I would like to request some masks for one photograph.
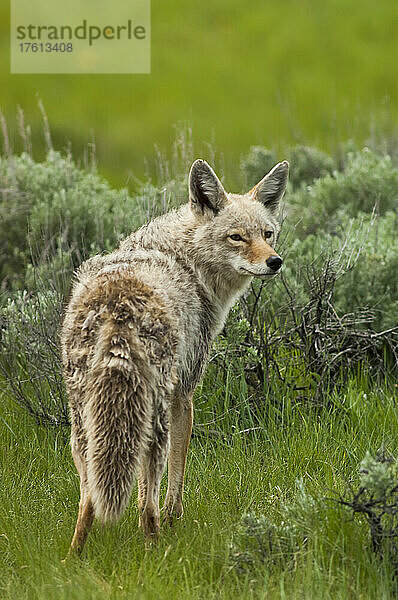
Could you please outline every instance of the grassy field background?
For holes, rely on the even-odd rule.
[[[302,142],[316,145],[322,149],[333,151],[339,141],[351,138],[363,144],[377,123],[379,131],[390,134],[398,115],[398,82],[396,64],[396,26],[397,10],[395,0],[351,2],[347,0],[287,0],[283,3],[257,0],[250,2],[214,0],[191,4],[178,0],[167,2],[152,0],[152,71],[150,75],[9,75],[9,16],[7,2],[0,3],[0,106],[15,136],[17,104],[22,107],[32,128],[35,152],[39,157],[42,144],[41,114],[37,106],[37,94],[41,98],[48,114],[56,147],[64,147],[70,139],[76,156],[82,155],[84,145],[95,136],[100,169],[116,186],[124,185],[131,174],[142,178],[146,169],[154,176],[155,143],[168,155],[176,124],[188,122],[192,125],[197,155],[208,156],[207,142],[214,140],[223,156],[223,164],[232,186],[239,158],[254,143],[276,148],[281,157],[286,144]]]
[[[348,483],[357,485],[358,465],[367,450],[376,451],[383,442],[392,452],[397,452],[398,426],[396,407],[397,397],[380,389],[373,392],[366,378],[349,381],[339,397],[332,398],[330,407],[321,411],[295,406],[285,397],[279,408],[270,406],[254,432],[231,436],[227,444],[209,436],[198,436],[193,439],[189,455],[184,516],[172,529],[163,529],[159,544],[147,547],[139,530],[135,492],[129,509],[118,525],[104,529],[96,524],[90,535],[84,557],[62,564],[75,523],[79,494],[78,479],[62,435],[36,428],[25,414],[15,412],[15,407],[2,403],[0,417],[2,480],[0,495],[0,597],[5,599],[76,600],[181,598],[186,599],[250,598],[277,599],[385,599],[395,597],[391,571],[372,554],[369,543],[369,529],[364,518],[354,520],[332,500],[346,491]],[[304,480],[309,502],[297,507],[294,519],[309,537],[305,546],[296,552],[293,563],[274,566],[266,559],[245,573],[232,567],[230,545],[242,515],[246,511],[265,514],[277,523],[281,520],[280,505],[294,502],[299,494],[300,480]],[[217,426],[228,435],[239,430],[239,416],[232,410]],[[199,390],[197,421],[212,417],[203,408],[206,390]],[[247,406],[247,396],[237,397],[243,412]]]

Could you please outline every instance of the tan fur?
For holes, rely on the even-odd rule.
[[[180,208],[150,222],[122,242],[119,249],[105,256],[95,256],[84,263],[77,272],[62,331],[62,348],[65,376],[70,402],[72,423],[71,442],[73,458],[80,477],[81,497],[75,533],[70,550],[81,552],[95,515],[104,522],[118,519],[127,504],[133,483],[137,478],[139,489],[138,500],[141,526],[146,536],[157,535],[160,527],[159,488],[166,461],[169,456],[168,487],[164,508],[166,518],[181,517],[183,510],[182,501],[186,458],[192,427],[193,414],[192,395],[205,367],[212,341],[223,326],[228,310],[249,284],[253,275],[263,277],[273,275],[280,265],[268,263],[269,257],[278,257],[273,248],[279,229],[275,215],[278,203],[285,189],[287,177],[287,163],[280,163],[256,187],[256,196],[227,194],[213,171],[203,160],[193,163],[189,179],[190,201]],[[269,245],[261,236],[266,229],[274,233]],[[231,239],[238,230],[247,238],[244,242]]]
[[[271,256],[278,256],[271,246],[262,240],[258,239],[250,242],[245,252],[245,255],[248,261],[252,263],[260,263],[264,262]]]

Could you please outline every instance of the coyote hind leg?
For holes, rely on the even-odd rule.
[[[72,437],[72,454],[75,465],[80,477],[80,494],[79,511],[74,533],[68,554],[68,556],[74,553],[81,554],[83,548],[92,525],[94,518],[94,509],[88,493],[87,482],[87,473],[86,460],[84,455],[80,450],[76,441]]]
[[[81,554],[83,548],[94,519],[94,510],[90,497],[82,498],[79,507],[79,512],[74,534],[72,540],[69,552],[69,554],[75,553],[77,554]]]
[[[168,488],[165,503],[163,508],[166,519],[172,520],[173,515],[178,518],[182,516],[183,510],[183,504],[182,504],[186,458],[192,430],[193,418],[193,412],[192,393],[189,396],[183,397],[176,395],[173,400],[171,407],[170,438],[170,449],[168,473]]]
[[[155,410],[153,419],[152,440],[141,460],[140,470],[138,476],[138,484],[139,488],[138,499],[138,503],[140,514],[140,525],[146,537],[155,537],[159,534],[160,528],[160,516],[159,503],[160,483],[166,465],[169,443],[169,427],[167,410],[165,406],[158,406]]]

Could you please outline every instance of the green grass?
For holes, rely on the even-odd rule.
[[[148,75],[10,75],[9,70],[9,3],[2,3],[0,10],[0,106],[10,124],[12,137],[16,139],[16,108],[18,104],[24,109],[27,121],[32,124],[33,146],[38,156],[43,145],[41,118],[36,95],[41,97],[49,117],[55,146],[60,149],[71,139],[75,155],[82,156],[84,145],[95,135],[101,171],[117,185],[126,183],[129,172],[142,178],[147,164],[153,174],[155,161],[154,144],[158,144],[169,156],[175,123],[190,121],[193,128],[197,154],[209,159],[209,148],[202,140],[215,140],[224,157],[216,167],[224,166],[230,185],[237,185],[234,176],[240,157],[253,143],[274,147],[282,159],[284,145],[299,141],[333,151],[338,141],[353,138],[360,144],[366,140],[375,124],[389,135],[398,118],[396,62],[395,0],[351,2],[347,0],[287,0],[283,3],[256,1],[246,5],[239,0],[212,0],[188,4],[180,0],[165,2],[152,0],[152,73]]]
[[[330,498],[334,492],[345,492],[348,480],[355,485],[359,463],[367,450],[375,451],[384,442],[392,453],[398,450],[397,395],[372,388],[366,378],[359,376],[347,383],[346,389],[330,397],[330,406],[321,410],[281,397],[277,408],[264,398],[264,408],[254,431],[239,434],[239,416],[247,410],[247,395],[235,396],[235,388],[231,388],[229,403],[216,409],[211,402],[221,402],[217,395],[209,398],[206,383],[197,392],[197,422],[208,422],[228,408],[226,415],[210,426],[228,434],[225,441],[214,435],[197,435],[192,442],[188,461],[184,518],[171,529],[165,528],[157,545],[147,547],[139,531],[134,492],[131,505],[119,524],[105,529],[95,524],[82,558],[62,564],[73,531],[78,502],[78,477],[61,433],[55,434],[37,426],[8,400],[3,399],[0,415],[2,478],[0,489],[0,597],[6,599],[76,599],[238,598],[379,599],[392,597],[391,576],[386,565],[380,564],[372,554],[366,523],[352,520]],[[278,520],[282,504],[296,501],[299,479],[303,480],[307,492],[323,505],[321,517],[312,525],[309,517],[309,540],[290,566],[273,567],[268,564],[242,575],[230,566],[229,543],[243,514],[250,511]]]

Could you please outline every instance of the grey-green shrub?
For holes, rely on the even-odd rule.
[[[367,521],[369,528],[373,551],[377,554],[380,559],[385,559],[389,562],[396,579],[398,572],[398,459],[381,448],[375,456],[367,452],[360,465],[360,480],[358,490],[351,489],[344,496],[340,496],[339,503],[350,510],[353,517],[359,515]]]
[[[310,397],[321,389],[327,394],[329,384],[337,382],[349,368],[367,357],[357,352],[351,363],[345,359],[352,329],[383,331],[397,325],[398,304],[397,169],[387,156],[381,156],[366,150],[346,154],[342,172],[337,171],[315,180],[307,187],[297,178],[297,188],[287,194],[288,216],[282,229],[278,249],[284,260],[283,274],[267,284],[257,281],[253,282],[253,290],[229,316],[223,335],[218,338],[207,374],[213,385],[216,380],[223,391],[229,375],[235,376],[234,383],[255,398],[263,398],[265,389],[270,397],[279,398],[281,382],[300,388],[300,380],[306,378],[306,394]],[[30,338],[54,348],[60,313],[73,269],[89,255],[115,248],[122,237],[149,219],[186,200],[186,173],[174,174],[173,179],[160,190],[150,183],[142,184],[132,197],[125,190],[115,191],[99,175],[79,169],[70,157],[51,151],[42,164],[25,155],[0,158],[0,275],[3,292],[0,304],[7,304],[2,319],[2,353],[6,357],[18,356],[16,378],[43,366],[51,373],[53,356],[44,350],[40,356],[32,350]],[[323,376],[323,365],[315,365],[308,353],[316,337],[313,315],[317,301],[325,307],[328,301],[334,312],[334,323],[348,313],[373,314],[373,320],[341,320],[341,330],[322,328],[329,335],[326,362],[336,354],[343,357],[336,370],[319,385],[319,377]],[[261,147],[254,147],[241,164],[249,185],[258,181],[276,162],[275,154]],[[315,151],[301,152],[298,146],[294,148],[302,162],[301,173],[310,178],[328,169],[331,164],[323,154]],[[384,354],[383,338],[375,336],[372,340],[372,356],[376,359],[374,372],[380,373],[380,357]],[[326,283],[321,271],[329,264],[336,274],[320,294],[314,296],[310,285]],[[309,333],[306,340],[296,333],[306,309],[309,316]],[[42,320],[46,327],[33,317],[48,299],[49,306]],[[268,334],[273,340],[284,339],[283,345],[276,343],[270,359]],[[255,319],[248,318],[248,311],[256,303]],[[397,345],[397,335],[392,333],[389,348]],[[292,296],[295,303],[295,324],[291,311]],[[20,296],[14,292],[24,288],[30,293]],[[377,197],[377,213],[371,213]],[[263,291],[257,302],[256,295],[261,287]],[[329,319],[331,313],[326,311],[322,318]],[[56,397],[50,386],[50,398]],[[253,415],[245,413],[249,421]]]
[[[60,352],[58,335],[64,300],[63,294],[47,285],[45,289],[38,291],[32,296],[26,290],[16,292],[0,310],[0,374],[4,380],[4,392],[9,393],[11,398],[30,413],[38,423],[49,425],[63,426],[68,424],[69,420],[66,396],[61,368]],[[40,282],[44,286],[49,282]]]
[[[241,159],[240,165],[244,177],[245,191],[257,184],[269,171],[278,161],[274,151],[261,146],[252,146],[250,149],[248,154]]]
[[[27,154],[0,158],[0,278],[3,288],[30,286],[31,278],[26,279],[26,270],[29,264],[49,265],[60,250],[70,254],[74,267],[92,253],[113,249],[122,237],[162,210],[164,204],[169,201],[169,197],[148,183],[142,186],[133,198],[124,190],[113,190],[106,180],[96,174],[79,169],[70,156],[63,156],[59,153],[51,150],[43,163],[37,163]]]
[[[246,189],[253,186],[264,177],[275,164],[283,158],[288,158],[290,165],[289,181],[295,188],[304,183],[308,184],[312,183],[315,179],[321,178],[333,172],[336,167],[335,161],[330,156],[316,148],[299,144],[290,148],[283,157],[278,157],[274,151],[262,146],[251,146],[249,153],[242,158],[240,163],[244,178]]]
[[[375,319],[372,326],[378,332],[398,326],[398,213],[393,211],[389,211],[377,218],[372,223],[369,215],[359,214],[353,222],[353,229],[361,227],[363,237],[358,241],[361,245],[361,250],[354,267],[337,281],[335,294],[335,307],[341,313],[354,311],[367,306],[373,311]],[[348,247],[347,254],[352,250]],[[345,217],[345,224],[349,219]]]
[[[336,213],[336,225],[333,233],[327,232],[310,233],[301,239],[295,236],[292,230],[280,252],[284,259],[284,276],[290,283],[294,289],[298,304],[308,301],[308,290],[306,290],[305,270],[312,264],[320,269],[326,256],[335,256],[338,275],[334,290],[334,305],[337,311],[341,315],[367,308],[374,312],[374,321],[371,326],[378,332],[398,325],[398,237],[396,233],[398,226],[398,213],[390,210],[379,216],[359,212],[352,219],[341,207]],[[270,294],[270,299],[274,298],[276,304],[283,307],[288,300],[284,286],[277,281]]]
[[[336,171],[320,179],[315,180],[313,184],[306,187],[302,187],[289,195],[288,200],[288,220],[291,226],[296,224],[296,232],[301,238],[310,233],[320,235],[321,231],[325,231],[335,234],[343,215],[354,217],[360,212],[367,213],[375,212],[382,215],[388,211],[398,211],[398,168],[394,166],[389,156],[380,156],[365,148],[358,152],[349,154],[344,171]]]
[[[230,561],[233,567],[242,572],[251,572],[257,569],[270,571],[276,566],[282,569],[292,567],[294,560],[304,549],[311,537],[315,537],[320,527],[325,526],[328,510],[324,502],[313,497],[306,490],[302,480],[296,481],[297,489],[296,496],[290,501],[280,502],[278,511],[273,516],[250,513],[243,515],[230,542]]]
[[[297,187],[303,184],[311,184],[314,180],[325,177],[326,175],[331,174],[336,167],[334,160],[330,156],[316,148],[299,144],[291,148],[288,153],[290,168],[289,179],[293,186]]]

